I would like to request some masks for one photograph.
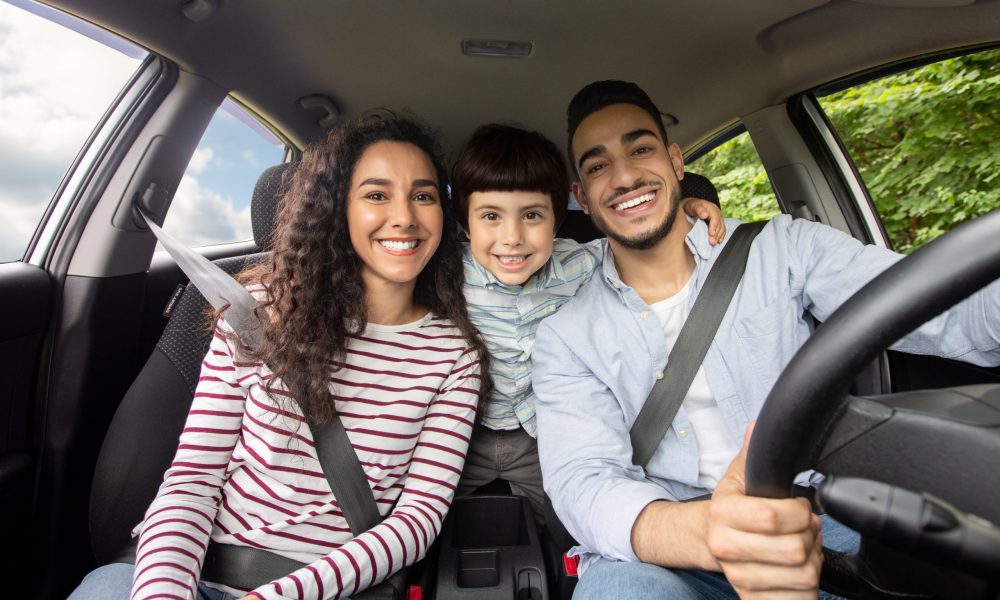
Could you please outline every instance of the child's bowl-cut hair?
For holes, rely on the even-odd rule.
[[[567,213],[570,189],[565,163],[556,145],[541,134],[508,125],[488,124],[477,129],[461,151],[452,170],[451,185],[456,218],[464,229],[468,232],[469,198],[474,192],[509,191],[541,192],[550,195],[556,230]]]

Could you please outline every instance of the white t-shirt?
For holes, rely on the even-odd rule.
[[[700,366],[693,380],[682,406],[691,422],[699,451],[699,486],[713,491],[738,449],[729,438],[721,411],[707,383],[703,366]],[[687,302],[691,287],[690,279],[683,289],[673,296],[651,305],[664,331],[668,353],[673,347],[688,315]]]

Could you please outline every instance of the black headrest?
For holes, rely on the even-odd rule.
[[[254,239],[259,251],[266,251],[271,249],[274,232],[276,216],[280,199],[293,170],[289,168],[297,163],[283,163],[266,169],[260,176],[253,192],[251,203],[251,218]]]
[[[682,196],[685,198],[699,198],[709,200],[717,205],[721,206],[717,190],[712,182],[706,176],[691,172],[685,172],[684,177],[681,181]]]

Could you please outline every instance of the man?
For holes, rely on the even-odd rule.
[[[608,238],[602,268],[559,313],[542,322],[536,338],[533,384],[537,395],[539,453],[546,490],[565,525],[580,543],[581,571],[578,597],[677,598],[816,598],[823,543],[843,552],[856,546],[856,535],[833,521],[819,522],[803,499],[762,499],[745,496],[744,465],[750,426],[779,373],[809,335],[804,310],[823,320],[859,288],[901,257],[891,252],[861,243],[830,227],[780,216],[763,229],[752,246],[742,282],[670,429],[644,469],[633,464],[629,430],[667,361],[668,353],[720,250],[709,246],[705,226],[676,216],[683,162],[679,146],[669,143],[656,106],[636,84],[612,81],[592,83],[575,96],[568,109],[569,157],[579,179],[572,187],[582,206]],[[978,364],[1000,364],[1000,283],[995,283],[898,342],[893,348],[908,352],[940,355]],[[710,501],[680,502],[712,492]]]

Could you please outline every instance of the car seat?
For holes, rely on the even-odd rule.
[[[143,519],[145,510],[153,499],[173,458],[198,380],[202,360],[209,346],[211,335],[207,301],[194,286],[188,285],[174,306],[167,324],[152,353],[120,404],[110,425],[99,454],[92,484],[89,523],[92,550],[99,565],[114,561],[128,545],[132,528]],[[280,196],[291,162],[267,168],[259,177],[251,202],[252,229],[258,253],[214,261],[218,266],[233,275],[269,255]]]

